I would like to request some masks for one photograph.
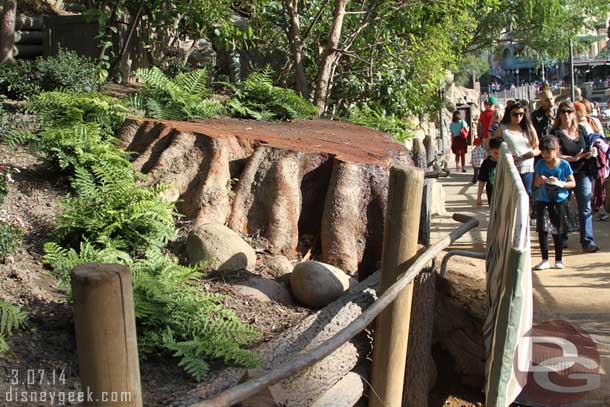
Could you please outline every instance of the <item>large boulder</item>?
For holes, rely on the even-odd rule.
[[[290,282],[291,290],[295,298],[301,303],[309,307],[318,308],[325,306],[339,298],[344,292],[348,290],[352,281],[348,275],[341,270],[328,264],[314,261],[308,261],[297,264],[294,268],[290,278]]]
[[[253,248],[248,245],[236,232],[223,225],[210,223],[201,225],[190,233],[187,240],[187,255],[190,263],[195,264],[204,261],[209,261],[212,268],[219,271],[228,272],[254,268],[256,264],[256,254]]]

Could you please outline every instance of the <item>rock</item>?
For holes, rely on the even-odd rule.
[[[291,273],[293,269],[292,263],[285,256],[279,255],[268,258],[267,263],[266,261],[266,266],[270,269],[271,273],[275,278],[280,279]]]
[[[345,376],[313,403],[310,407],[353,407],[363,395],[364,387],[361,376],[354,372],[350,372]]]
[[[274,301],[286,305],[295,305],[288,289],[282,284],[277,281],[257,276],[251,276],[244,281],[232,287],[235,294],[244,296],[254,298],[262,302],[269,302]]]
[[[190,264],[195,264],[204,261],[209,261],[212,268],[219,271],[234,271],[246,269],[254,269],[256,262],[256,254],[253,248],[248,245],[238,234],[222,224],[203,224],[191,232],[187,240],[187,254]]]
[[[349,289],[351,280],[348,275],[341,270],[333,266],[324,263],[313,261],[308,261],[297,264],[294,268],[290,278],[291,291],[296,299],[301,303],[307,306],[317,308],[323,307],[339,298],[343,293]]]

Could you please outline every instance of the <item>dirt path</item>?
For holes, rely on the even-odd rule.
[[[610,255],[610,222],[594,221],[594,233],[601,250],[596,253],[583,253],[580,249],[578,233],[572,233],[569,237],[569,247],[564,253],[564,264],[566,268],[562,270],[533,271],[534,297],[534,325],[553,320],[562,320],[568,322],[593,340],[601,357],[600,370],[601,382],[599,388],[590,392],[580,402],[569,406],[610,406],[610,318]],[[488,207],[476,209],[476,186],[471,183],[472,174],[471,170],[467,173],[452,174],[447,178],[441,179],[446,195],[446,216],[434,216],[432,228],[432,241],[436,240],[455,227],[457,223],[450,218],[453,213],[458,212],[477,217],[481,222],[481,226],[461,238],[452,248],[483,250],[486,238]],[[541,259],[537,236],[532,233],[532,264],[537,264]],[[484,276],[484,262],[480,261],[480,274]]]

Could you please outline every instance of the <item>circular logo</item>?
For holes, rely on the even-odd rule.
[[[568,322],[561,320],[554,320],[544,322],[533,327],[522,339],[518,346],[515,356],[515,374],[523,389],[519,400],[551,406],[560,406],[572,403],[585,397],[587,393],[600,387],[600,356],[595,342],[587,335],[581,332]]]

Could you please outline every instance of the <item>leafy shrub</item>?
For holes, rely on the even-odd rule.
[[[281,120],[308,119],[316,117],[318,112],[316,107],[298,95],[292,90],[279,87],[273,85],[271,68],[267,67],[262,72],[252,73],[239,87],[233,87],[234,96],[227,104],[235,115],[246,118],[253,118],[257,120]]]
[[[0,354],[7,352],[9,348],[6,338],[16,329],[25,327],[25,322],[27,318],[27,314],[19,308],[9,303],[2,299],[0,299]]]
[[[382,109],[375,109],[364,103],[365,104],[351,108],[349,112],[348,121],[355,124],[379,130],[388,133],[395,139],[401,143],[413,137],[413,134],[407,122],[403,121],[400,117],[388,113]]]
[[[101,69],[92,59],[79,55],[75,52],[60,49],[58,55],[46,58],[40,58],[36,60],[36,68],[40,81],[40,89],[49,91],[58,89],[75,92],[89,92],[97,90],[103,82]]]
[[[23,237],[23,230],[6,222],[0,221],[0,261],[4,261],[5,257],[14,253],[18,245]]]
[[[221,103],[215,100],[207,98],[209,94],[207,87],[207,70],[199,69],[186,73],[179,74],[173,79],[169,79],[157,66],[150,69],[139,69],[135,76],[145,84],[144,90],[138,95],[130,99],[131,106],[144,110],[147,116],[158,119],[185,120],[193,118],[206,118],[215,117],[223,113],[224,109]]]
[[[35,62],[31,61],[20,61],[16,64],[0,64],[0,94],[12,99],[22,100],[39,93],[42,89],[40,76],[36,68]]]
[[[101,69],[93,60],[79,55],[75,52],[60,50],[58,55],[46,58],[38,58],[33,61],[19,61],[16,65],[6,64],[0,64],[0,93],[12,99],[24,100],[43,91],[62,90],[76,92],[89,92],[97,90],[103,82]]]

